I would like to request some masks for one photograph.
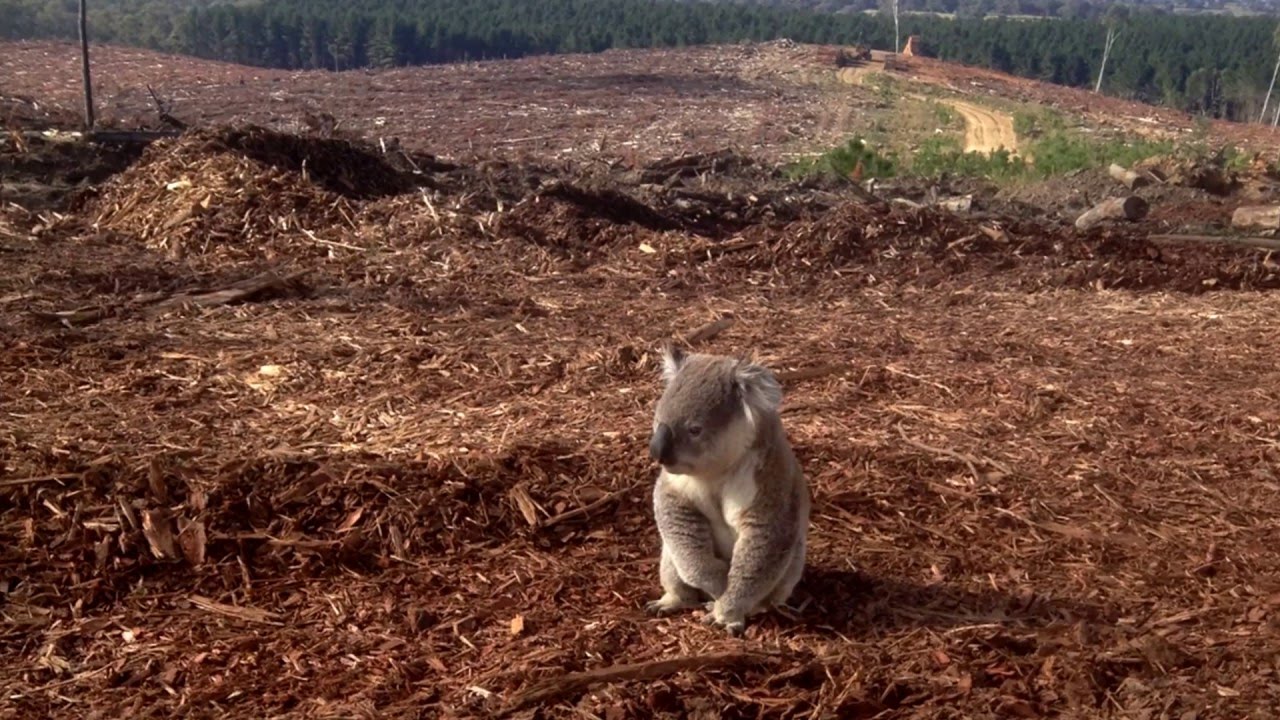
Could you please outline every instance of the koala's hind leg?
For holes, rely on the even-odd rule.
[[[702,607],[705,593],[690,585],[681,578],[673,558],[664,544],[661,555],[659,572],[664,594],[661,598],[646,603],[646,611],[657,615],[666,614],[689,608]]]
[[[787,602],[803,574],[806,554],[806,538],[802,535],[798,543],[793,547],[786,572],[775,589],[766,600],[770,606],[786,606]]]

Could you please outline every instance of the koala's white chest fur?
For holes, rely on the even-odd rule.
[[[718,483],[710,483],[692,476],[668,474],[666,478],[671,488],[685,497],[709,520],[718,556],[726,560],[731,559],[739,532],[739,526],[742,514],[754,502],[758,489],[756,482],[754,463],[744,463],[738,470]]]

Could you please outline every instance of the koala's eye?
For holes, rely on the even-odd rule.
[[[688,426],[687,430],[688,434],[692,437],[697,437],[701,435],[703,431],[702,425],[695,424]]]

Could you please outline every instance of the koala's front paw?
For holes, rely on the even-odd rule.
[[[660,616],[670,614],[686,608],[695,607],[697,603],[686,601],[675,595],[668,593],[656,600],[646,603],[645,608],[646,612],[652,615]]]
[[[740,610],[728,609],[719,601],[706,603],[707,613],[702,617],[702,622],[707,625],[716,625],[722,627],[732,636],[739,636],[745,631],[745,615]]]

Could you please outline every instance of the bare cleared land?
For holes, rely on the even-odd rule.
[[[1218,228],[1243,199],[1170,184],[1141,190],[1154,208],[1143,220],[1076,231],[1066,218],[1113,188],[1089,173],[1066,181],[1094,196],[1040,210],[979,193],[970,212],[946,212],[905,184],[874,198],[839,182],[789,182],[767,162],[840,126],[835,105],[792,106],[787,93],[836,93],[805,73],[758,59],[777,52],[816,58],[818,49],[769,46],[526,61],[387,73],[295,76],[101,51],[119,119],[150,117],[144,86],[154,72],[199,122],[273,121],[341,97],[344,126],[387,116],[386,134],[456,161],[331,138],[247,128],[203,128],[135,152],[12,134],[0,146],[6,189],[0,226],[0,690],[8,717],[508,717],[945,718],[1028,717],[1263,718],[1280,704],[1280,527],[1280,397],[1278,265],[1257,249],[1151,240],[1192,220]],[[694,347],[723,352],[756,350],[787,390],[784,419],[815,490],[811,550],[794,617],[771,613],[735,641],[685,615],[653,620],[640,609],[659,592],[646,440],[658,384],[654,346],[730,316],[734,322]],[[1,94],[37,100],[14,105],[15,124],[27,130],[75,111],[74,86],[34,78],[35,56],[3,52]],[[762,66],[722,96],[695,68],[735,53]],[[542,127],[548,154],[504,158],[498,142]],[[635,139],[635,160],[593,163],[586,142]],[[602,91],[599,77],[648,62],[631,95]],[[567,99],[615,104],[573,126]],[[465,161],[468,125],[495,160]],[[804,122],[807,130],[775,141],[760,128]],[[833,78],[850,103],[870,102]],[[259,108],[269,86],[285,100]],[[729,106],[755,113],[733,126]]]
[[[175,114],[199,124],[255,124],[283,130],[303,129],[308,117],[328,113],[339,120],[339,128],[371,138],[398,139],[408,147],[459,157],[487,154],[546,159],[597,159],[652,160],[671,153],[673,147],[699,152],[730,146],[766,160],[835,143],[849,130],[850,112],[857,100],[786,78],[803,70],[812,51],[786,46],[756,45],[668,51],[617,51],[585,56],[559,56],[381,71],[287,72],[264,70],[108,46],[94,49],[97,92],[106,123],[132,127],[157,122],[147,83],[174,105]],[[75,109],[80,91],[77,48],[65,43],[0,43],[0,93]]]

